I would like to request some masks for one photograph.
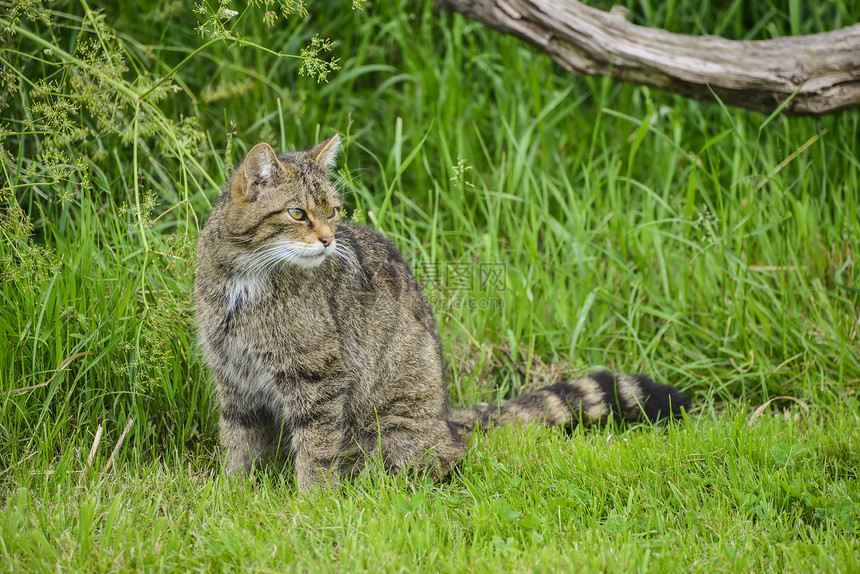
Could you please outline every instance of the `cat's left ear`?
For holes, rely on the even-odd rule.
[[[341,139],[338,133],[312,148],[307,152],[310,159],[322,167],[327,168],[332,168],[336,165],[336,161],[341,145]]]

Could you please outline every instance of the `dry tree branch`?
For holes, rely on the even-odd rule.
[[[860,24],[825,33],[754,41],[735,41],[716,36],[697,36],[678,34],[628,23],[624,9],[606,12],[587,6],[575,0],[435,0],[438,6],[455,11],[498,30],[515,35],[533,44],[570,72],[587,75],[605,75],[703,100],[713,101],[715,95],[726,104],[772,113],[784,105],[782,112],[795,115],[820,115],[860,106]]]

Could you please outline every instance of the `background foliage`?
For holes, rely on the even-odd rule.
[[[135,1],[91,6],[81,1],[0,3],[0,168],[0,492],[8,496],[4,538],[34,519],[26,489],[43,502],[76,485],[99,426],[105,437],[89,466],[102,469],[128,420],[135,421],[113,468],[147,477],[137,489],[170,483],[169,468],[190,469],[177,489],[177,500],[210,488],[194,476],[214,476],[216,411],[194,341],[190,303],[195,237],[225,177],[247,149],[262,139],[284,150],[309,146],[336,131],[345,137],[340,173],[349,179],[351,214],[393,237],[419,276],[431,268],[477,274],[485,264],[502,265],[504,282],[459,284],[455,276],[425,276],[443,336],[455,404],[508,395],[596,366],[646,372],[692,393],[700,407],[696,424],[703,443],[681,441],[680,452],[713,449],[702,477],[717,473],[725,461],[712,458],[721,441],[780,446],[761,460],[836,477],[817,490],[780,473],[767,487],[740,487],[724,509],[727,526],[740,510],[786,520],[782,532],[797,533],[790,511],[812,530],[849,554],[857,531],[858,387],[860,380],[860,217],[860,128],[856,112],[820,118],[769,117],[596,78],[572,78],[524,44],[419,1],[365,3],[354,11],[348,3]],[[752,39],[827,31],[859,20],[853,3],[642,1],[628,3],[633,22],[684,32]],[[429,495],[458,535],[429,545],[466,544],[468,561],[511,543],[533,545],[536,554],[520,554],[523,565],[534,564],[552,537],[561,553],[601,543],[617,509],[637,481],[623,473],[605,512],[580,516],[600,524],[599,534],[580,523],[581,542],[554,539],[538,509],[526,529],[511,501],[473,487],[466,518],[457,514],[458,489]],[[717,414],[787,396],[801,402],[786,413],[792,431],[775,424],[752,439],[740,432],[736,417]],[[461,484],[476,484],[475,464],[511,465],[482,459],[517,449],[515,434],[499,433],[465,464]],[[60,563],[87,565],[86,536],[60,545],[75,550]],[[107,501],[137,496],[100,481],[91,491]],[[411,508],[395,486],[374,503],[384,508]],[[6,559],[33,567],[27,552],[6,537]],[[631,531],[628,551],[616,557],[637,564],[644,549]],[[259,490],[221,493],[240,509]],[[488,531],[456,529],[481,517],[488,516]],[[83,531],[86,503],[69,520]],[[107,517],[112,509],[92,502],[93,515]],[[819,445],[797,458],[796,443]],[[744,485],[742,468],[725,482]],[[671,560],[671,542],[654,554]],[[639,450],[626,454],[633,474]],[[291,562],[277,553],[270,564]],[[654,491],[655,502],[672,494]]]

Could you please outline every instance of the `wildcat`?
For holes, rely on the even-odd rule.
[[[557,383],[498,404],[451,411],[443,377],[443,360],[437,326],[425,296],[394,244],[373,229],[342,221],[342,202],[329,174],[341,146],[338,134],[308,150],[278,156],[265,142],[254,146],[226,184],[199,236],[194,290],[196,319],[203,355],[214,377],[220,408],[219,431],[228,474],[250,473],[255,462],[278,451],[292,454],[299,489],[334,487],[340,477],[360,473],[373,456],[394,472],[424,472],[442,480],[464,453],[472,429],[512,421],[572,427],[581,422],[599,422],[613,415],[629,420],[654,420],[679,414],[690,400],[673,387],[660,384],[643,375],[601,372]]]

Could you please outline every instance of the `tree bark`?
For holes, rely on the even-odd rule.
[[[576,74],[605,75],[703,100],[714,101],[716,95],[723,103],[769,113],[784,105],[782,112],[795,115],[820,115],[860,106],[860,23],[827,33],[754,41],[735,41],[716,36],[681,35],[628,23],[624,8],[606,12],[586,6],[575,0],[435,0],[438,6],[455,11],[498,30],[518,36],[545,52],[568,71]]]

